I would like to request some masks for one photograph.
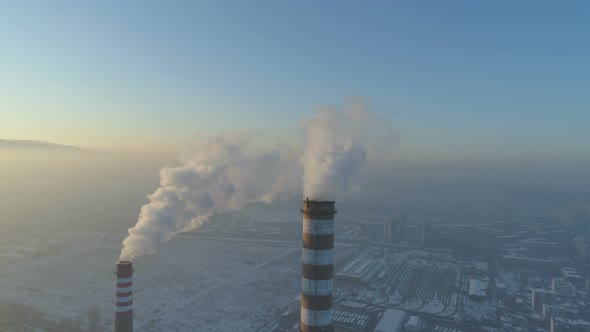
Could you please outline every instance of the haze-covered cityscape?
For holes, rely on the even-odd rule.
[[[554,214],[535,212],[534,208],[511,204],[496,206],[492,209],[474,205],[464,210],[417,206],[409,202],[396,212],[379,214],[367,209],[338,206],[335,233],[333,323],[336,331],[541,331],[546,330],[581,331],[588,326],[588,219],[590,206],[575,202]],[[237,213],[228,213],[194,231],[177,235],[156,253],[136,262],[134,277],[134,327],[141,331],[296,331],[299,325],[301,237],[299,202],[289,201],[274,206],[252,205]],[[2,321],[4,330],[99,331],[113,330],[114,260],[127,228],[118,225],[118,219],[129,219],[133,216],[112,215],[96,206],[87,206],[76,213],[61,211],[19,225],[27,236],[2,239]],[[92,212],[91,224],[81,227],[74,221]]]
[[[584,42],[590,29],[588,3],[428,1],[359,2],[229,1],[130,2],[0,1],[0,126],[0,331],[71,332],[77,331],[336,332],[590,332],[590,120],[585,90],[590,76],[590,47]]]

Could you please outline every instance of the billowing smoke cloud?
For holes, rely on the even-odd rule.
[[[245,203],[257,201],[269,202],[279,195],[287,195],[300,190],[302,177],[304,195],[312,199],[329,200],[351,191],[367,160],[367,144],[378,130],[376,119],[364,104],[358,102],[348,104],[343,109],[323,108],[305,123],[305,141],[303,153],[278,153],[276,149],[261,153],[256,152],[243,137],[217,137],[200,140],[182,154],[180,166],[162,168],[160,172],[160,187],[148,197],[150,202],[142,207],[137,224],[129,230],[129,236],[124,240],[120,260],[132,260],[141,255],[153,252],[158,244],[171,238],[176,234],[199,227],[213,214],[232,209],[240,209]],[[290,151],[286,147],[281,147],[280,151]],[[380,138],[372,143],[383,143]]]
[[[380,145],[386,137],[393,133],[387,123],[379,123],[373,113],[360,100],[346,104],[342,109],[327,107],[319,109],[317,113],[305,123],[305,145],[302,159],[303,171],[303,187],[304,197],[317,200],[333,200],[350,192],[354,187],[367,161],[367,144]]]
[[[213,214],[222,211],[241,208],[245,203],[256,201],[270,201],[278,185],[284,162],[277,151],[258,153],[246,151],[248,147],[242,138],[215,137],[200,140],[181,155],[181,166],[163,168],[160,172],[161,181],[160,186],[154,193],[148,196],[150,202],[142,207],[137,224],[129,230],[129,236],[124,240],[120,260],[132,260],[141,255],[153,252],[159,243],[168,240],[177,233],[197,228]]]

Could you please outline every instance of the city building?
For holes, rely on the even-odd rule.
[[[561,268],[561,273],[564,279],[575,285],[584,287],[585,282],[585,278],[581,275],[579,273],[576,269],[568,267],[565,267]]]
[[[557,294],[552,290],[536,288],[533,288],[531,292],[531,310],[534,314],[543,315],[543,304],[551,305],[554,303]]]
[[[392,244],[394,243],[398,243],[404,238],[406,225],[405,220],[401,215],[397,215],[385,221],[384,222],[384,242]]]
[[[431,232],[431,228],[430,224],[423,222],[419,222],[417,223],[416,224],[416,244],[419,246],[425,246],[425,245],[430,237]]]
[[[421,331],[423,325],[419,317],[417,316],[410,316],[408,320],[404,326],[405,331],[412,332],[417,332]]]
[[[569,296],[571,295],[573,290],[572,291],[573,286],[572,283],[571,283],[564,278],[553,278],[552,281],[552,290],[557,294],[561,296]]]
[[[590,263],[590,247],[589,242],[587,238],[582,236],[574,239],[574,243],[576,248],[577,253],[581,260],[586,263]]]

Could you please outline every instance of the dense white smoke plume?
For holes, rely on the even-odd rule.
[[[276,148],[264,153],[256,153],[243,137],[218,137],[200,140],[186,151],[181,158],[181,166],[161,168],[160,175],[161,179],[160,186],[154,193],[148,196],[150,202],[142,207],[137,224],[129,230],[129,236],[124,240],[120,260],[132,260],[141,255],[153,252],[159,243],[170,239],[177,233],[197,228],[213,214],[231,209],[238,209],[248,202],[260,201],[269,202],[278,195],[288,195],[300,190],[302,177],[304,196],[318,200],[332,200],[351,191],[367,160],[367,145],[371,137],[377,137],[379,126],[373,115],[363,103],[348,103],[343,109],[323,108],[305,123],[305,142],[302,153],[278,153]],[[391,142],[384,142],[383,135],[371,142],[391,146]],[[280,152],[292,151],[281,146]]]
[[[316,200],[332,200],[349,192],[353,184],[360,174],[367,161],[367,154],[366,145],[368,141],[369,130],[376,124],[374,116],[365,105],[359,102],[347,104],[342,110],[329,107],[320,108],[317,113],[305,123],[306,138],[302,160],[303,170],[303,188],[304,196]]]
[[[177,233],[197,228],[214,213],[230,209],[238,209],[246,203],[254,201],[269,201],[273,196],[273,191],[277,189],[283,163],[277,151],[261,153],[250,153],[246,151],[247,145],[241,138],[215,137],[200,140],[186,151],[181,158],[181,166],[167,167],[160,170],[160,187],[152,194],[148,196],[150,202],[142,207],[137,224],[129,230],[129,236],[124,240],[120,260],[131,260],[140,255],[153,252],[158,243],[168,240]]]

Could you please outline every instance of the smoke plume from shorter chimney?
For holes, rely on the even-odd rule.
[[[120,260],[132,260],[141,255],[154,252],[155,248],[159,243],[170,239],[177,233],[197,228],[213,214],[218,212],[240,208],[246,203],[256,201],[268,201],[272,198],[280,172],[281,159],[278,152],[250,153],[246,149],[247,143],[243,143],[240,138],[222,137],[215,137],[200,140],[189,148],[183,155],[179,166],[160,169],[160,187],[152,194],[148,196],[150,202],[142,207],[137,224],[128,231],[129,235],[123,242],[123,248],[120,256]]]

